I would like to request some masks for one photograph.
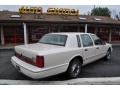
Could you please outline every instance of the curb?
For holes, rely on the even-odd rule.
[[[62,82],[64,81],[39,81],[25,80],[6,80],[2,79],[4,80],[1,79],[0,81],[0,85],[62,85],[63,83]]]
[[[74,79],[71,81],[67,81],[67,84],[72,85],[120,85],[120,77],[105,77],[103,78],[86,78]]]
[[[13,50],[15,48],[13,47],[0,47],[0,50]]]
[[[120,77],[107,77],[103,78],[81,78],[68,80],[62,81],[37,81],[23,80],[2,80],[1,78],[0,83],[0,85],[120,85]]]

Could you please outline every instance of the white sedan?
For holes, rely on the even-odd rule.
[[[15,48],[15,56],[11,57],[11,61],[15,68],[20,72],[32,78],[37,79],[46,77],[58,74],[64,72],[66,72],[69,78],[75,78],[79,76],[80,75],[82,66],[97,60],[104,57],[106,59],[104,60],[109,60],[111,58],[112,46],[113,45],[104,42],[98,38],[95,34],[87,33],[72,33],[68,32],[66,33],[50,33],[45,35],[40,39],[38,43],[32,44],[23,45],[17,46]]]

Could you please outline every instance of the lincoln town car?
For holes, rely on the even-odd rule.
[[[84,65],[88,64],[97,60],[110,60],[111,58],[112,49],[112,45],[108,43],[102,41],[97,35],[90,33],[84,33],[66,32],[62,32],[60,33],[49,33],[44,35],[38,42],[34,44],[30,44],[15,46],[15,55],[11,57],[11,61],[14,67],[21,73],[25,75],[34,79],[44,78],[50,76],[65,72],[68,77],[71,78],[77,78],[81,74],[81,70]],[[103,58],[105,59],[100,59]]]

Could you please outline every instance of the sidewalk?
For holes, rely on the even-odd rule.
[[[14,46],[16,45],[6,45],[2,46],[4,45],[0,45],[0,50],[10,49],[14,49]]]
[[[0,46],[0,50],[10,49],[14,49],[14,46]]]
[[[22,80],[0,80],[0,84],[3,85],[120,85],[120,77],[106,77],[104,78],[82,78],[74,79],[63,81],[36,81]]]

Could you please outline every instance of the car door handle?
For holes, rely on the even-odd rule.
[[[96,49],[99,49],[99,47],[96,47]]]
[[[88,49],[83,50],[86,51],[88,51]]]

